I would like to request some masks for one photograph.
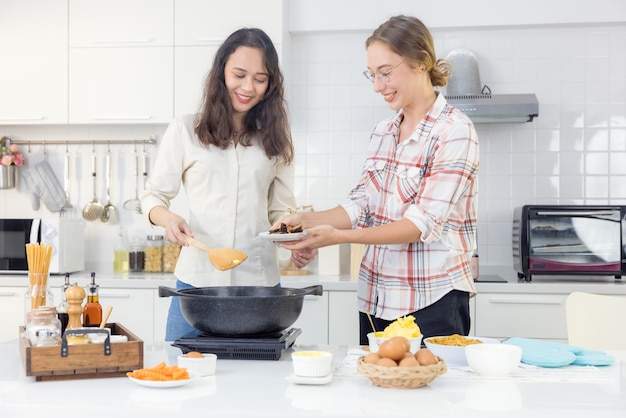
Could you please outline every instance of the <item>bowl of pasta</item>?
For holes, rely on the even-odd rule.
[[[465,347],[474,344],[499,344],[500,342],[496,339],[482,337],[468,336],[464,336],[456,334],[445,336],[436,336],[425,338],[424,343],[428,349],[432,351],[435,355],[442,358],[450,366],[469,366],[465,354]]]

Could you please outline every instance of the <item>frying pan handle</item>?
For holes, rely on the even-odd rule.
[[[321,296],[323,293],[323,286],[321,285],[313,285],[315,286],[311,286],[300,289],[306,292],[304,293],[308,295],[312,295]]]
[[[179,292],[175,289],[163,286],[159,286],[158,289],[158,293],[159,297],[179,296]]]

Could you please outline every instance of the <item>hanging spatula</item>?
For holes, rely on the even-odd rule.
[[[210,248],[190,237],[186,237],[186,239],[189,244],[207,252],[209,261],[219,270],[224,271],[236,267],[248,258],[247,254],[235,249],[229,248]]]

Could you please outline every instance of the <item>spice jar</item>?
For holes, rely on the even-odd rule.
[[[43,307],[41,308],[37,308],[31,311],[29,316],[29,320],[26,326],[26,335],[31,345],[35,347],[42,346],[61,345],[61,323],[56,316],[56,307]]]
[[[129,268],[131,272],[143,272],[145,267],[145,245],[143,241],[140,237],[134,237],[132,241],[130,246],[129,257]]]
[[[144,271],[149,272],[161,272],[162,270],[163,247],[164,237],[161,235],[148,235],[147,238],[145,250],[145,264]]]
[[[171,243],[165,243],[163,247],[163,272],[174,272],[177,261],[182,247],[179,245]]]

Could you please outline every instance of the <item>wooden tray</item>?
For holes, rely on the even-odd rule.
[[[62,346],[33,347],[27,338],[22,336],[25,327],[20,327],[19,334],[20,353],[27,376],[35,376],[37,381],[111,377],[125,376],[127,371],[143,368],[143,341],[119,323],[110,323],[105,326],[110,328],[113,335],[127,335],[128,342],[110,343],[110,354],[105,354],[105,344],[91,344],[71,345],[67,346],[66,356],[62,356]]]

